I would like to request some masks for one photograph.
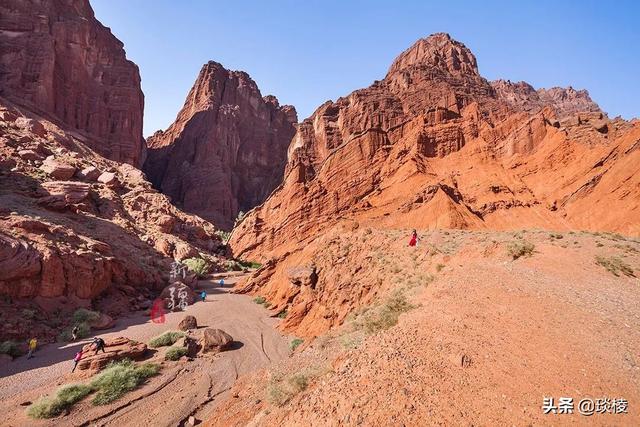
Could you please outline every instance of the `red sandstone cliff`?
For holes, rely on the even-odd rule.
[[[110,30],[97,21],[88,0],[1,0],[0,5],[0,95],[56,121],[65,129],[76,129],[90,136],[89,147],[108,158],[138,166],[143,157],[144,141],[142,136],[143,98],[137,66],[126,58],[122,43],[112,35]]]
[[[462,44],[443,34],[436,34],[415,43],[395,60],[384,79],[334,102],[325,103],[299,125],[289,149],[289,158],[284,182],[264,204],[255,208],[234,231],[231,243],[236,254],[261,259],[293,250],[301,242],[313,240],[324,228],[342,220],[370,221],[388,227],[445,228],[489,228],[508,229],[528,227],[598,229],[639,233],[640,180],[633,165],[640,161],[640,123],[608,119],[585,92],[568,89],[535,90],[525,83],[489,82],[480,76],[474,55]]]
[[[263,202],[275,187],[281,182],[286,161],[286,149],[295,131],[294,125],[297,120],[295,109],[290,106],[279,106],[277,99],[272,96],[262,97],[256,84],[245,72],[229,71],[217,63],[208,61],[203,67],[198,77],[174,123],[165,132],[159,131],[148,139],[148,156],[143,168],[156,188],[172,198],[173,203],[185,210],[207,219],[224,228],[231,228],[239,211],[246,211]]]

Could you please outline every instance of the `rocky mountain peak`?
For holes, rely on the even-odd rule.
[[[389,69],[388,76],[397,72],[418,67],[419,68],[434,68],[456,76],[461,75],[479,75],[476,58],[470,50],[463,44],[451,38],[450,34],[444,33],[435,33],[414,43],[411,47],[398,56]]]

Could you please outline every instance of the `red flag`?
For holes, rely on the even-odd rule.
[[[163,299],[156,299],[154,302],[150,311],[150,315],[152,322],[160,324],[165,322],[164,303]]]

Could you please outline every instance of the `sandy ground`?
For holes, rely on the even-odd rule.
[[[281,407],[266,403],[252,404],[265,394],[270,378],[258,372],[235,386],[241,397],[225,401],[206,425],[368,426],[461,425],[491,426],[504,425],[567,425],[640,426],[640,278],[633,276],[615,276],[594,262],[595,255],[620,255],[638,274],[640,263],[640,242],[611,240],[586,234],[565,235],[563,240],[551,240],[546,233],[527,233],[525,237],[535,243],[535,254],[514,261],[506,256],[502,239],[509,240],[504,234],[452,233],[434,243],[444,250],[451,248],[451,255],[432,261],[418,257],[419,269],[429,270],[438,261],[444,266],[430,285],[406,289],[407,299],[415,308],[402,315],[396,327],[368,336],[351,349],[340,344],[350,337],[349,327],[333,333],[346,335],[314,341],[310,348],[283,362],[280,369],[288,375],[309,370],[308,365],[327,359],[330,369],[318,376],[309,375],[309,387]],[[629,402],[625,413],[614,414],[609,406],[589,415],[580,415],[578,404],[583,399],[623,399]],[[544,397],[553,397],[556,407],[561,396],[574,399],[572,413],[545,414],[542,409]],[[388,241],[391,253],[403,272],[410,270],[412,255],[425,249],[410,250]],[[334,353],[317,350],[332,343],[339,348]],[[309,361],[304,355],[316,351],[322,353]]]
[[[40,396],[53,392],[60,385],[83,380],[83,372],[70,373],[73,365],[72,358],[78,347],[87,342],[62,345],[51,344],[41,348],[33,359],[21,358],[0,368],[0,411],[7,416],[0,423],[5,426],[44,425],[137,425],[171,426],[181,425],[191,414],[200,419],[206,418],[238,377],[286,357],[289,353],[287,338],[276,331],[277,319],[270,318],[267,310],[252,302],[250,297],[228,293],[229,288],[243,277],[228,277],[223,288],[212,281],[201,281],[200,286],[208,291],[207,301],[193,304],[184,313],[168,313],[164,324],[155,324],[146,316],[139,314],[119,320],[114,328],[99,335],[103,337],[125,336],[138,341],[145,342],[167,330],[175,329],[185,314],[195,315],[200,327],[214,327],[222,329],[234,337],[236,342],[233,350],[214,356],[198,357],[194,361],[164,362],[161,375],[152,379],[149,383],[111,405],[96,408],[86,401],[78,404],[68,416],[48,421],[34,421],[27,417],[21,403],[35,400]]]

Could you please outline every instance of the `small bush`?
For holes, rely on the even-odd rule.
[[[52,418],[61,414],[72,407],[76,403],[95,390],[92,386],[83,384],[71,384],[60,388],[57,392],[55,398],[43,398],[29,406],[27,413],[30,417],[39,419],[46,418]]]
[[[182,261],[183,264],[186,265],[189,270],[194,273],[200,278],[204,277],[208,274],[210,270],[210,266],[208,262],[201,258],[189,258]]]
[[[550,236],[551,239],[562,239],[565,237],[562,234],[558,233],[551,233]]]
[[[526,256],[530,257],[533,253],[535,248],[534,244],[524,240],[512,242],[507,246],[507,253],[515,260],[521,257]]]
[[[278,318],[283,319],[287,317],[288,313],[287,309],[282,311],[277,315]]]
[[[115,363],[112,363],[91,382],[91,386],[98,390],[92,401],[93,405],[102,405],[110,403],[118,399],[128,392],[133,390],[146,381],[146,379],[159,373],[159,366],[151,363],[147,363],[137,366],[127,359]]]
[[[289,385],[290,385],[293,392],[297,394],[298,393],[305,390],[308,386],[308,377],[302,373],[298,373],[291,376],[288,380]]]
[[[75,324],[86,323],[90,323],[100,318],[100,313],[82,308],[78,308],[73,314],[73,323]]]
[[[262,297],[263,296],[259,296],[253,299],[253,301],[257,304],[264,304],[266,302],[266,298]]]
[[[267,390],[267,398],[268,402],[276,406],[280,407],[284,405],[289,399],[292,396],[282,388],[281,383],[273,382],[268,385]]]
[[[36,315],[37,315],[37,311],[32,309],[22,309],[21,312],[22,316],[26,319],[31,320],[35,319]]]
[[[87,322],[81,322],[77,324],[78,330],[77,336],[79,339],[88,337],[90,335],[91,329]],[[60,333],[59,338],[62,341],[71,342],[73,339],[71,332],[73,327],[69,327],[71,328],[67,328]]]
[[[164,346],[170,346],[174,344],[177,340],[185,335],[183,332],[177,331],[167,331],[161,335],[154,338],[149,341],[149,347],[156,348]]]
[[[398,291],[391,296],[382,306],[374,310],[370,310],[363,315],[362,318],[357,320],[356,326],[362,328],[365,332],[369,334],[388,329],[396,325],[400,314],[416,308],[406,300],[406,296],[401,292]]]
[[[435,268],[437,272],[441,272],[444,269],[445,265],[440,263],[438,263],[435,267]]]
[[[0,344],[0,354],[6,354],[14,358],[21,356],[23,353],[21,349],[19,344],[13,341],[5,341]]]
[[[188,350],[184,347],[171,346],[167,351],[165,355],[165,360],[176,361],[187,354]]]
[[[289,346],[292,351],[295,351],[297,347],[299,347],[304,341],[303,339],[299,338],[295,338],[290,342]]]
[[[222,230],[216,230],[215,233],[217,235],[221,238],[222,242],[226,245],[231,236],[231,232]]]
[[[620,258],[616,256],[606,257],[598,255],[596,258],[596,264],[600,265],[613,274],[618,277],[621,273],[627,276],[634,277],[634,270]]]
[[[228,271],[241,271],[244,269],[242,265],[242,264],[237,261],[233,260],[230,260],[225,263],[225,269]]]

